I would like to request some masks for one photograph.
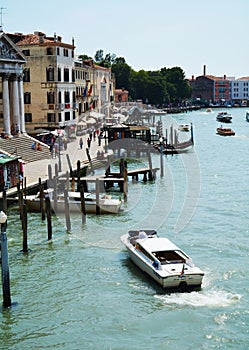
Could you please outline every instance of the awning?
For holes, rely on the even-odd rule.
[[[100,118],[104,118],[105,116],[105,114],[96,112],[95,111],[91,111],[89,115],[91,116],[89,117]]]

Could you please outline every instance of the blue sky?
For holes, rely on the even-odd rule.
[[[249,26],[249,0],[243,0],[153,0],[127,0],[123,1],[115,0],[75,0],[71,2],[64,0],[44,0],[40,1],[30,0],[21,1],[17,0],[1,0],[0,5],[3,9],[3,31],[8,32],[32,33],[36,31],[41,31],[51,36],[55,33],[62,37],[63,42],[71,43],[73,36],[76,44],[76,54],[86,54],[93,57],[97,49],[102,49],[105,54],[109,53],[114,54],[118,57],[124,57],[127,63],[135,70],[157,70],[164,67],[169,68],[178,66],[182,68],[187,78],[203,74],[203,66],[206,65],[206,73],[218,76],[228,75],[237,77],[249,76],[249,46],[248,42]]]

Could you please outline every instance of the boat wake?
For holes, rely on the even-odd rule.
[[[237,294],[233,294],[224,290],[217,290],[215,289],[207,291],[203,289],[203,290],[199,292],[183,293],[175,293],[163,295],[155,295],[155,298],[159,299],[166,305],[173,308],[178,307],[194,306],[195,307],[227,307],[238,302],[240,300],[241,296]]]

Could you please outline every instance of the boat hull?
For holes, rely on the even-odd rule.
[[[100,201],[100,213],[103,214],[115,214],[120,212],[121,208],[121,201],[117,200],[117,203],[113,204],[111,204],[107,202],[101,202],[101,199]],[[32,212],[39,212],[40,210],[40,200],[38,199],[25,199],[25,202],[29,211]],[[69,201],[69,211],[72,213],[81,213],[81,203],[78,201]],[[58,200],[57,203],[57,207],[55,210],[55,204],[53,200],[50,200],[52,209],[58,213],[64,213],[65,211],[65,202],[63,201]],[[86,213],[96,213],[96,203],[94,202],[89,202],[85,201],[85,207]]]
[[[152,278],[165,289],[181,289],[185,288],[188,290],[193,290],[200,289],[202,284],[203,275],[198,273],[194,274],[187,274],[181,275],[180,272],[178,274],[174,274],[170,276],[162,276],[150,266],[143,261],[135,254],[131,251],[129,251],[129,256],[133,263]]]
[[[126,247],[130,258],[137,267],[139,268],[154,280],[164,289],[172,290],[172,289],[184,291],[199,290],[201,287],[204,274],[199,268],[193,265],[187,263],[179,262],[168,262],[164,264],[162,263],[160,264],[160,268],[154,265],[155,261],[155,257],[148,252],[144,254],[139,246],[136,242],[140,242],[138,240],[132,243],[126,235],[121,237],[121,240]],[[150,239],[158,239],[156,238],[147,238]]]
[[[232,129],[222,128],[217,128],[217,134],[221,135],[222,136],[234,136],[235,134],[235,133]]]

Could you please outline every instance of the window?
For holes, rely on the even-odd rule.
[[[59,91],[58,94],[58,103],[61,103],[61,91]]]
[[[69,69],[68,68],[64,68],[64,82],[69,82]]]
[[[46,73],[47,81],[54,81],[54,68],[50,66],[48,68],[47,66]]]
[[[30,82],[30,69],[29,68],[25,68],[23,71],[23,82]]]
[[[70,95],[68,91],[65,91],[64,94],[64,99],[65,103],[70,103]]]
[[[30,56],[30,50],[28,49],[26,49],[21,52],[26,56]]]
[[[61,48],[57,47],[57,54],[59,57],[60,53],[60,49]]]
[[[61,122],[62,120],[61,113],[58,113],[58,122]]]
[[[71,120],[70,119],[70,112],[65,112],[65,121]]]
[[[53,48],[49,47],[47,49],[47,55],[53,55]]]
[[[58,77],[58,81],[61,81],[61,69],[59,66],[57,71]]]
[[[25,113],[24,118],[25,116],[25,122],[32,122],[32,113]]]
[[[55,102],[55,96],[54,92],[47,92],[47,104],[54,104]]]
[[[65,57],[68,57],[68,49],[64,48],[63,52]]]
[[[54,123],[55,121],[55,113],[48,113],[47,116],[47,122],[50,123]]]
[[[75,70],[72,70],[72,82],[75,82]]]
[[[24,95],[24,104],[31,104],[31,93],[29,92],[25,92]]]

